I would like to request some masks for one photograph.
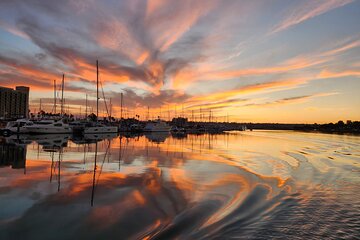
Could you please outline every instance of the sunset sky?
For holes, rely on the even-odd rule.
[[[145,117],[148,105],[153,116],[161,114],[165,118],[180,114],[199,116],[200,110],[205,117],[211,112],[219,121],[228,116],[233,121],[246,122],[321,123],[342,120],[360,120],[360,0],[308,0],[304,1],[276,0],[108,0],[101,1],[89,0],[80,1],[0,0],[0,85],[13,88],[17,85],[31,86],[31,109],[38,111],[40,97],[45,111],[53,111],[53,80],[59,85],[63,72],[65,76],[65,98],[71,112],[77,114],[84,110],[86,93],[93,107],[96,99],[96,60],[99,60],[100,76],[107,102],[112,99],[114,116],[119,117],[120,93],[124,92],[124,103],[128,110],[128,115],[140,114],[141,118]],[[105,109],[102,98],[101,113]]]

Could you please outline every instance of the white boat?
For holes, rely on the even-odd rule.
[[[65,123],[61,120],[56,121],[54,120],[40,120],[42,121],[35,122],[31,125],[25,127],[29,134],[30,133],[43,134],[47,134],[62,133],[60,134],[67,133],[71,133],[72,131],[71,127],[67,124]]]
[[[86,134],[90,134],[105,133],[117,133],[118,131],[118,127],[114,126],[108,126],[98,123],[94,123],[96,124],[90,125],[85,126],[84,132],[82,133]]]
[[[167,123],[159,119],[158,120],[149,122],[146,125],[144,129],[145,132],[169,132],[171,128]]]
[[[33,122],[27,119],[19,119],[15,121],[12,121],[8,122],[6,126],[3,130],[3,134],[5,135],[9,135],[13,133],[27,133],[28,131],[26,127],[26,126],[30,126],[34,123]]]

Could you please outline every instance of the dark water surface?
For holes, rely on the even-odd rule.
[[[278,131],[255,131],[251,132],[234,132],[218,135],[185,135],[177,136],[154,134],[144,136],[88,136],[84,139],[74,139],[70,136],[62,135],[12,137],[0,139],[0,239],[232,239],[360,239],[360,137],[354,136]]]

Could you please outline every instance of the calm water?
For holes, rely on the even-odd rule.
[[[218,135],[197,135],[177,136],[159,135],[137,136],[89,136],[85,139],[73,139],[69,136],[25,136],[0,139],[0,239],[195,239],[227,239],[231,238],[260,239],[278,238],[299,239],[309,238],[314,239],[360,239],[360,137],[354,136],[278,131],[254,131],[250,132],[236,132]]]

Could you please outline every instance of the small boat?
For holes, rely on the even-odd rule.
[[[40,120],[42,121],[35,122],[31,125],[26,125],[25,127],[28,133],[41,134],[47,134],[62,133],[60,134],[67,133],[71,133],[72,131],[70,126],[61,120],[55,121],[57,120]]]
[[[114,126],[107,126],[103,124],[94,122],[96,123],[89,123],[85,125],[84,134],[89,134],[106,133],[117,133],[118,131],[118,127]]]
[[[169,132],[171,128],[167,123],[159,119],[158,120],[149,122],[146,125],[144,129],[145,132]]]
[[[26,126],[30,126],[33,125],[33,122],[27,119],[19,119],[17,120],[8,122],[6,126],[2,131],[3,135],[7,135],[6,136],[10,135],[14,133],[27,133],[28,131],[26,127]]]

